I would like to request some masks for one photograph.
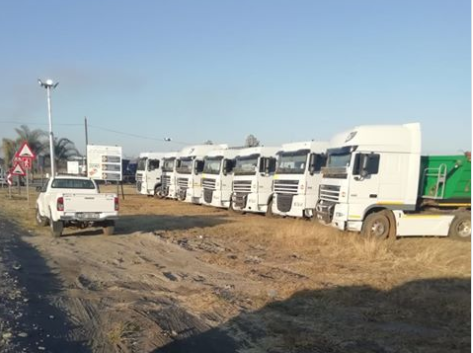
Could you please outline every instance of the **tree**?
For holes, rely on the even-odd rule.
[[[256,147],[260,145],[260,141],[253,135],[251,134],[247,136],[245,142],[245,147]]]
[[[204,145],[213,145],[214,144],[212,140],[208,140],[204,142]]]
[[[27,125],[21,125],[20,128],[15,128],[16,133],[17,131],[18,136],[16,140],[20,145],[24,142],[28,143],[29,146],[35,155],[39,156],[48,146],[46,136],[47,138],[47,134],[44,130],[38,129],[31,130]]]
[[[6,138],[3,138],[2,141],[2,151],[3,149],[5,167],[9,167],[18,148],[18,142],[14,140]]]
[[[58,170],[61,165],[65,166],[68,159],[71,157],[79,155],[79,152],[72,141],[67,138],[54,138],[54,148],[55,160]],[[50,161],[50,155],[49,151],[45,155]]]

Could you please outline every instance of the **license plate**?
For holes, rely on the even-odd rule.
[[[100,215],[99,213],[76,213],[77,217],[81,219],[98,219]]]

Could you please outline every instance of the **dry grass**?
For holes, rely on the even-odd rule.
[[[177,240],[208,241],[225,250],[218,252],[197,252],[200,260],[240,274],[258,283],[260,294],[252,299],[252,313],[241,315],[237,306],[230,307],[223,299],[213,296],[204,297],[198,293],[188,296],[188,310],[200,302],[199,313],[228,305],[228,311],[220,309],[223,317],[237,316],[227,325],[247,327],[253,326],[265,334],[254,344],[241,352],[263,352],[275,347],[274,352],[304,351],[325,352],[340,350],[354,352],[382,352],[385,345],[397,351],[436,352],[460,352],[469,342],[471,255],[471,244],[443,238],[408,238],[387,242],[366,239],[357,234],[341,232],[314,222],[290,219],[270,219],[257,215],[235,215],[223,210],[166,200],[158,200],[135,195],[128,195],[121,205],[122,225],[118,228],[122,233],[145,232],[156,232]],[[8,200],[0,190],[0,212],[15,218],[24,228],[38,230],[34,225],[34,201],[27,208],[24,200]],[[107,338],[116,346],[123,345],[134,331],[130,323],[122,322],[111,328]],[[46,234],[48,229],[41,229],[38,234]],[[101,189],[114,192],[114,187]],[[268,292],[277,294],[269,297]]]

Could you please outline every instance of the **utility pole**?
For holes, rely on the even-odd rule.
[[[44,82],[38,78],[38,82],[40,86],[45,88],[47,92],[48,113],[49,127],[49,132],[50,154],[51,176],[53,179],[55,175],[55,164],[54,143],[54,138],[52,128],[52,120],[51,97],[51,89],[55,89],[59,83],[59,82],[54,83],[54,80],[49,79]]]
[[[88,174],[87,166],[88,160],[88,154],[87,150],[88,142],[88,125],[87,118],[85,115],[84,119],[85,127],[85,144],[86,152],[85,167],[85,171],[86,177]]]

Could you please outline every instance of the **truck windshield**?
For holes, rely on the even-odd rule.
[[[163,163],[163,171],[168,172],[172,172],[174,170],[175,158],[170,158],[172,159],[165,159]]]
[[[346,168],[350,166],[351,157],[352,153],[352,147],[341,147],[343,148],[329,149],[327,152],[328,157],[327,158],[327,168]]]
[[[210,157],[204,159],[204,166],[203,173],[212,174],[219,174],[220,170],[221,163],[223,159],[223,157]]]
[[[236,158],[236,162],[235,166],[233,170],[234,175],[252,175],[256,174],[257,167],[258,165],[258,161],[259,155],[251,155],[253,156],[238,157]]]
[[[51,188],[62,189],[95,189],[95,185],[91,180],[85,179],[54,179],[51,184]]]
[[[307,157],[309,152],[307,149],[302,151],[288,152],[282,152],[279,156],[278,165],[276,173],[283,174],[302,174],[305,172],[307,164]]]
[[[183,159],[179,159],[177,163],[176,170],[178,173],[187,174],[191,174],[193,161],[191,158],[181,158]]]
[[[145,156],[144,158],[140,158],[138,161],[137,168],[138,171],[144,171],[146,168],[146,163],[147,159]]]

